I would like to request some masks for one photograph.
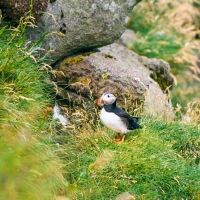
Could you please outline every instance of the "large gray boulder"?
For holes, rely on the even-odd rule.
[[[66,56],[71,55],[76,52],[102,46],[113,43],[114,41],[118,39],[125,30],[129,15],[134,6],[141,0],[120,0],[116,1],[110,0],[81,0],[83,1],[75,0],[55,0],[50,2],[46,11],[40,19],[36,23],[37,27],[33,28],[29,27],[26,32],[27,38],[33,42],[38,41],[42,41],[41,45],[44,51],[40,52],[42,55],[48,51],[51,50],[50,56],[51,58],[50,63],[54,63],[62,58]],[[44,35],[45,37],[43,41],[41,39]]]
[[[89,100],[91,96],[95,99],[101,96],[103,92],[108,91],[113,92],[118,98],[118,102],[121,107],[127,106],[129,108],[145,100],[145,107],[151,114],[162,113],[171,113],[172,107],[167,96],[163,92],[160,87],[153,78],[162,76],[162,80],[166,86],[173,84],[170,75],[170,68],[168,63],[160,59],[151,59],[138,55],[122,45],[115,43],[98,49],[97,51],[68,58],[64,60],[57,66],[57,70],[53,79],[57,86],[58,95],[67,100],[73,99],[74,102],[81,99],[85,101]],[[157,71],[152,70],[156,67]],[[162,74],[159,76],[159,72]]]

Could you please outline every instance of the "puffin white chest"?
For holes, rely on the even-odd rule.
[[[101,111],[100,115],[100,119],[103,124],[108,128],[114,131],[120,133],[118,132],[125,134],[128,132],[127,126],[126,125],[123,121],[119,116],[112,112],[106,112],[104,108]]]

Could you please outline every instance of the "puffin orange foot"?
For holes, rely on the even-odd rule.
[[[121,142],[121,139],[120,138],[116,138],[115,140],[114,138],[114,142],[119,143]]]
[[[123,135],[121,140],[120,137],[115,139],[114,141],[119,144],[123,143],[125,138],[125,135]]]
[[[118,133],[117,137],[114,141],[118,143],[121,141],[120,137],[120,133]]]
[[[125,135],[123,135],[121,140],[121,144],[123,141],[124,143]]]
[[[120,138],[120,133],[118,133],[118,135],[116,139],[114,141],[119,144],[123,143],[125,138],[125,135],[122,136],[122,138]]]

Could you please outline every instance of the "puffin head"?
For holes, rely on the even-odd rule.
[[[110,92],[107,92],[103,93],[103,94],[98,100],[97,104],[100,106],[112,104],[116,101],[116,97],[111,93]]]

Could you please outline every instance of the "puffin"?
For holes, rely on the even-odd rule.
[[[120,143],[124,142],[125,137],[127,133],[128,132],[132,130],[142,128],[138,123],[140,118],[138,117],[134,117],[130,115],[122,109],[116,106],[116,98],[113,94],[109,92],[105,92],[98,100],[97,103],[99,106],[103,106],[103,107],[100,113],[100,119],[103,125],[104,125],[109,129],[113,131],[118,133],[117,137],[115,140],[115,142]],[[121,139],[121,135],[122,133],[122,137]]]

